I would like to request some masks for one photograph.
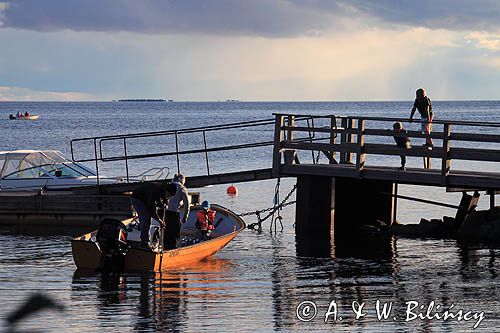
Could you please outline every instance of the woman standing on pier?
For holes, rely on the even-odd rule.
[[[432,130],[432,123],[433,117],[432,104],[430,98],[426,94],[424,89],[421,88],[416,91],[416,97],[411,113],[410,118],[410,122],[413,121],[413,116],[417,108],[421,116],[422,122],[422,133],[427,135],[426,142],[425,146],[432,150],[433,144],[430,134]]]

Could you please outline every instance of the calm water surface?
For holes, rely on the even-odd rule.
[[[211,259],[188,269],[157,274],[86,275],[76,271],[71,257],[70,237],[60,233],[52,235],[21,234],[4,231],[0,232],[0,300],[3,305],[0,311],[0,321],[34,291],[41,291],[64,305],[65,312],[44,311],[20,325],[19,330],[82,332],[112,331],[121,332],[137,331],[144,332],[167,331],[179,332],[288,331],[447,332],[471,332],[476,320],[462,321],[417,320],[405,322],[405,302],[416,301],[426,305],[433,301],[443,307],[484,313],[485,318],[476,331],[493,332],[500,324],[500,292],[497,287],[500,268],[500,250],[481,246],[465,248],[450,240],[422,240],[394,239],[373,243],[336,244],[330,251],[330,258],[320,258],[298,255],[293,224],[294,206],[283,210],[284,230],[275,234],[268,233],[269,223],[264,223],[264,233],[247,230]],[[69,142],[72,138],[123,133],[153,131],[270,118],[273,112],[284,112],[346,115],[407,116],[412,102],[320,103],[0,103],[1,150],[28,149],[57,149],[70,154]],[[238,213],[269,207],[272,201],[275,181],[239,184],[240,196],[227,198],[224,185],[200,189],[203,198],[222,204]],[[435,102],[436,115],[442,119],[486,121],[500,121],[500,102]],[[213,171],[269,167],[271,163],[269,148],[259,148],[245,152],[209,155]],[[436,218],[456,213],[449,209],[400,201],[398,219],[405,223],[418,223],[421,217]],[[245,131],[237,130],[213,137],[207,136],[208,145],[272,138],[272,128]],[[440,189],[400,186],[400,193],[457,204],[460,197]],[[204,156],[181,159],[182,171],[189,176],[204,173]],[[296,306],[305,301],[315,302],[318,316],[310,322],[302,322],[296,318]],[[153,165],[168,166],[175,170],[175,160],[166,157],[132,163],[132,167],[138,174]],[[130,148],[140,152],[170,149],[172,142],[166,141],[139,141]],[[394,304],[390,318],[378,322],[375,311],[376,300]],[[36,122],[8,121],[8,114],[28,110],[42,117]],[[332,301],[336,302],[341,320],[324,322],[326,312]],[[99,166],[110,175],[124,174],[123,165],[110,163]],[[366,316],[356,320],[350,304],[354,301],[365,304]],[[180,137],[181,147],[198,147],[200,137]],[[294,179],[284,179],[281,186],[282,198],[293,187]],[[90,153],[89,147],[81,146],[78,151],[83,155]],[[118,151],[117,146],[110,145],[110,151]],[[422,162],[409,160],[416,167]],[[484,166],[488,171],[498,166]],[[251,216],[246,223],[256,222]],[[480,206],[487,207],[486,199]]]

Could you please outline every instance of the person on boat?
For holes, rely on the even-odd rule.
[[[202,240],[208,240],[211,234],[214,229],[214,227],[216,212],[212,210],[208,201],[203,201],[201,205],[202,209],[198,211],[197,215],[197,219],[196,226],[200,231],[202,235]]]
[[[408,136],[407,132],[403,127],[402,123],[400,122],[395,122],[393,125],[394,133],[393,137],[396,143],[397,147],[401,148],[410,149],[410,140]],[[400,155],[401,161],[401,165],[400,170],[405,171],[406,157],[405,155]]]
[[[24,115],[25,116],[27,117],[31,115],[30,114],[27,110]]]
[[[12,114],[10,114],[9,117],[10,120],[16,119],[16,117]]]
[[[17,117],[19,118],[23,117],[23,115],[20,111],[17,113]]]
[[[413,121],[413,117],[416,110],[420,113],[422,121],[422,133],[427,135],[425,147],[431,150],[433,146],[433,142],[430,136],[432,129],[433,113],[432,108],[432,104],[430,98],[426,94],[425,90],[423,88],[419,88],[416,92],[416,98],[413,107],[411,111],[410,122]]]
[[[177,242],[180,237],[181,221],[179,212],[182,204],[182,206],[184,213],[182,220],[182,224],[186,222],[190,211],[190,201],[186,187],[184,185],[186,180],[184,175],[180,174],[176,174],[173,179],[173,183],[176,187],[175,195],[174,194],[168,198],[167,206],[165,214],[164,250],[173,249],[177,247]]]
[[[139,218],[139,222],[141,234],[141,247],[149,247],[149,233],[151,222],[151,218],[154,217],[161,221],[162,219],[157,216],[157,207],[162,205],[162,202],[166,201],[170,194],[166,185],[149,182],[145,182],[134,189],[131,198],[132,205],[137,213]]]

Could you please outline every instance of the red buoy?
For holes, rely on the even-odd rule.
[[[232,185],[227,188],[227,194],[231,196],[237,196],[238,194],[238,189],[234,186]]]

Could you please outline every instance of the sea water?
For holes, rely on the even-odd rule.
[[[376,249],[365,250],[359,245],[344,249],[334,249],[329,258],[298,257],[294,229],[294,205],[282,210],[284,229],[275,233],[269,233],[269,220],[264,222],[262,234],[247,229],[211,259],[188,268],[159,274],[83,275],[77,272],[72,259],[70,237],[65,233],[16,233],[6,230],[0,232],[0,302],[0,322],[34,292],[40,292],[63,305],[65,312],[46,310],[29,318],[18,327],[24,330],[86,332],[108,331],[173,332],[293,331],[439,332],[468,332],[477,324],[477,331],[491,332],[500,324],[500,293],[497,289],[500,250],[483,246],[463,247],[453,240],[393,238]],[[0,150],[31,149],[55,149],[71,156],[70,141],[76,138],[199,127],[210,128],[214,125],[273,118],[273,113],[399,117],[408,117],[412,103],[408,102],[343,102],[265,103],[225,102],[201,103],[179,102],[148,103],[144,102],[70,103],[0,102]],[[237,184],[239,196],[227,197],[224,184],[191,191],[200,191],[202,199],[221,204],[239,213],[271,207],[276,180]],[[433,103],[436,119],[500,122],[500,101],[438,102]],[[209,154],[210,173],[270,167],[272,163],[272,147]],[[207,147],[273,140],[272,127],[228,131],[222,134],[206,133]],[[454,216],[455,210],[400,200],[397,219],[404,223],[418,223],[421,218],[440,218],[444,215]],[[447,193],[442,188],[400,186],[399,193],[458,205],[460,195]],[[175,149],[171,137],[135,140],[127,148],[131,154],[153,153]],[[178,170],[175,156],[130,161],[130,174],[139,174],[154,166],[170,168],[171,175]],[[204,154],[180,157],[180,170],[189,177],[207,172]],[[100,173],[115,176],[127,173],[123,162],[99,164]],[[183,135],[179,137],[179,149],[200,149],[201,137]],[[8,116],[19,111],[41,115],[38,121],[9,121]],[[92,146],[75,143],[75,158],[93,157]],[[281,199],[291,190],[295,182],[292,178],[281,179]],[[122,154],[122,145],[110,141],[105,154]],[[489,171],[500,171],[495,164],[471,166]],[[408,167],[421,167],[421,159],[408,158]],[[398,156],[381,161],[386,165],[399,163]],[[488,208],[488,199],[483,198],[479,207]],[[452,168],[471,168],[458,162]],[[255,222],[255,216],[244,218],[247,223]],[[382,163],[369,157],[366,163]],[[414,131],[420,124],[406,125]],[[388,315],[384,317],[382,311],[384,305]],[[444,320],[445,312],[451,315]]]

